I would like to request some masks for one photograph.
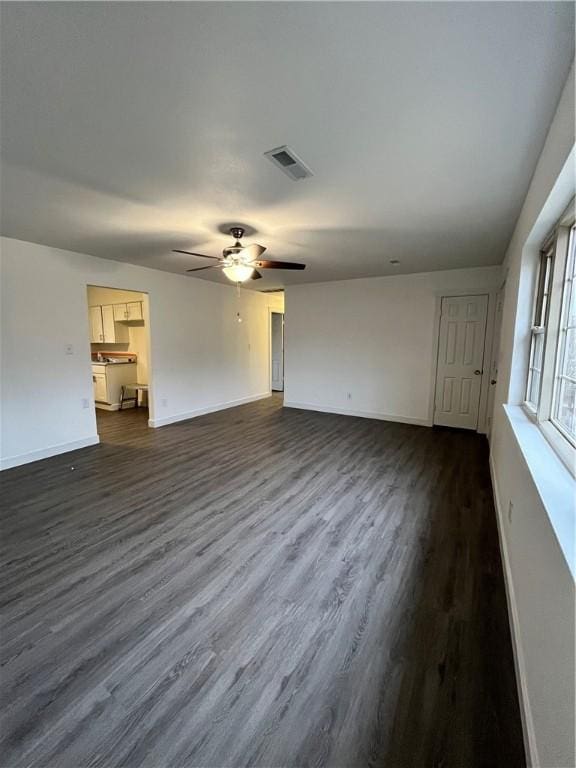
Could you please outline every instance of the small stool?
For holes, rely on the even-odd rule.
[[[120,406],[119,410],[122,410],[124,403],[130,402],[134,402],[134,408],[138,407],[139,392],[144,392],[148,393],[148,384],[132,383],[134,384],[126,384],[121,387],[121,393]],[[131,391],[134,391],[134,395],[127,394]]]

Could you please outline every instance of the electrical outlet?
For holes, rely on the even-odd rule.
[[[89,407],[89,400],[86,398],[82,398],[82,408],[84,409],[88,409]]]
[[[513,503],[510,499],[509,503],[508,512],[508,520],[510,524],[512,520],[513,504]]]
[[[68,355],[73,355],[74,353],[74,346],[71,344],[66,344],[65,347],[65,354]]]
[[[168,403],[168,400],[166,398],[162,398],[164,399],[161,399],[161,406],[163,407],[167,407]]]
[[[347,400],[351,400],[352,398],[352,393],[348,392],[347,393]]]

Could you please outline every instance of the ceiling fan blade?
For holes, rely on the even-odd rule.
[[[186,270],[187,273],[205,270],[214,268],[218,268],[222,265],[218,264],[216,265],[211,265],[203,267]]]
[[[255,269],[250,279],[254,280],[259,279],[263,278],[262,277],[261,273],[256,270]]]
[[[257,259],[266,251],[266,247],[258,244],[250,244],[242,247],[242,257],[247,256],[251,260]]]
[[[218,257],[209,256],[207,255],[194,252],[184,251],[186,250],[173,249],[173,251],[172,252],[201,257],[215,260],[219,261],[222,260]]]
[[[270,269],[304,270],[306,266],[305,264],[291,262],[287,262],[268,260],[260,260],[254,262],[254,266],[259,268]]]

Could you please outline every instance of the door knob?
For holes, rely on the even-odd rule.
[[[478,369],[477,368],[474,372],[474,375],[481,375],[482,373],[482,371]]]
[[[490,385],[494,385],[498,382],[496,381],[498,380],[492,379],[490,383],[492,384]]]

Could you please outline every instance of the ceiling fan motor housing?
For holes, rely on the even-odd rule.
[[[230,228],[230,234],[234,237],[236,241],[239,241],[243,236],[245,231],[244,228],[240,227],[234,227]]]
[[[241,254],[244,249],[238,241],[234,246],[231,246],[223,249],[223,255],[224,259],[233,259]]]
[[[240,241],[244,234],[245,230],[241,227],[233,227],[229,230],[231,235],[236,241],[234,245],[223,249],[223,256],[225,260],[236,261],[240,261],[242,260],[236,257],[239,257],[244,247],[241,245]]]

